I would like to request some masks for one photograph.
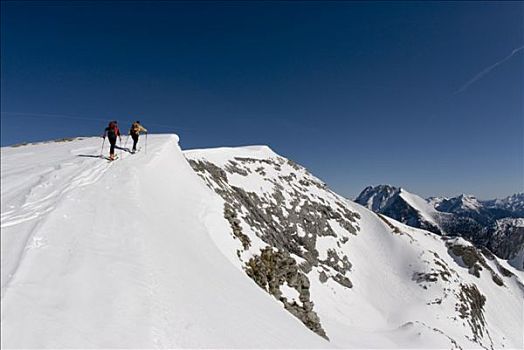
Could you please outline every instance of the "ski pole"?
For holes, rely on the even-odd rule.
[[[121,137],[119,137],[119,142],[120,154],[120,158],[122,158],[122,152],[121,141]]]
[[[103,137],[103,141],[101,150],[100,155],[101,158],[103,155],[103,150],[105,142],[105,137]]]
[[[124,148],[126,148],[129,138],[130,135],[127,135],[126,141],[124,145]]]

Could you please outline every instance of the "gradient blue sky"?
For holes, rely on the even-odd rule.
[[[397,2],[166,2],[1,2],[1,145],[69,136],[100,134],[109,119],[117,119],[127,128],[125,121],[139,119],[155,133],[178,132],[183,149],[231,145],[264,144],[305,166],[340,193],[352,198],[368,185],[387,183],[404,187],[423,196],[470,193],[482,198],[500,197],[524,190],[524,82],[524,50],[511,52],[523,46],[524,3],[520,2]]]

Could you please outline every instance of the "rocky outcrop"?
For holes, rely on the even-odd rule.
[[[484,314],[484,306],[486,302],[486,297],[480,293],[477,287],[473,284],[461,284],[460,289],[456,294],[459,300],[456,306],[456,310],[458,313],[460,318],[466,320],[471,330],[473,336],[472,340],[482,346],[482,341],[485,332],[490,340],[489,333],[487,329]],[[484,345],[483,348],[492,348],[492,344],[487,345],[489,346]]]
[[[242,232],[241,221],[237,218],[237,214],[233,207],[230,204],[226,203],[224,205],[224,216],[230,224],[232,232],[234,237],[238,238],[241,242],[244,250],[248,250],[250,246],[251,242],[248,236]]]
[[[274,251],[272,247],[266,247],[260,251],[260,254],[253,257],[246,263],[246,272],[258,285],[283,303],[286,310],[287,310],[300,320],[310,329],[324,338],[328,339],[326,334],[320,323],[319,317],[313,310],[314,305],[310,298],[310,294],[309,290],[310,284],[309,280],[305,274],[301,272],[294,259],[286,252],[278,251]],[[297,291],[299,296],[298,300],[289,300],[287,296],[282,294],[281,287],[285,284]]]
[[[307,172],[304,168],[293,162],[280,157],[258,159],[246,157],[235,157],[220,166],[203,159],[188,159],[191,166],[210,188],[224,199],[224,216],[230,224],[232,236],[239,240],[242,246],[237,252],[238,257],[244,264],[246,272],[257,284],[283,303],[285,308],[312,330],[323,337],[327,338],[309,295],[309,280],[306,274],[316,268],[320,282],[331,280],[344,288],[353,288],[350,276],[352,264],[340,248],[347,243],[350,235],[356,235],[359,230],[357,223],[359,215],[349,210],[344,199],[327,189],[326,185]],[[258,182],[264,185],[263,189],[247,190],[245,186],[238,186],[233,179],[256,178]],[[300,294],[299,300],[291,301],[281,294],[280,287],[285,283]],[[259,252],[251,251],[253,238],[249,238],[245,231],[247,230],[267,246]],[[318,242],[322,239],[337,243],[330,248],[318,249]]]
[[[494,252],[497,256],[510,260],[520,253],[524,250],[524,219],[520,218],[505,218],[496,221],[488,227],[484,228],[481,232],[480,236],[484,244],[490,251]],[[524,271],[524,262],[519,266],[514,266],[517,268]]]
[[[488,270],[492,277],[493,282],[500,286],[505,285],[500,275],[493,270],[487,263],[479,249],[471,245],[463,244],[456,240],[448,240],[446,244],[448,248],[448,253],[462,266],[468,268],[469,273],[480,279],[480,272],[484,269]]]

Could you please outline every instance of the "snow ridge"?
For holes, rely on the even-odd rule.
[[[110,164],[97,157],[101,139],[93,138],[46,145],[32,145],[15,148],[2,148],[2,213],[14,218],[17,212],[25,212],[27,203],[48,203],[53,209],[27,220],[16,223],[7,219],[1,233],[2,263],[2,347],[71,348],[108,348],[207,347],[222,348],[259,346],[264,348],[327,347],[328,343],[308,330],[292,316],[284,312],[225,257],[210,238],[228,230],[227,223],[216,209],[217,198],[198,178],[181,153],[175,135],[150,135],[147,153],[123,154],[120,160]],[[69,189],[53,196],[48,195],[62,189],[62,185]],[[84,176],[82,181],[75,181],[79,175]]]
[[[1,149],[2,211],[1,251],[2,279],[1,320],[1,347],[46,348],[203,348],[453,348],[522,348],[522,274],[503,260],[478,249],[461,239],[448,239],[403,224],[344,199],[301,166],[263,146],[202,150],[181,152],[176,135],[149,135],[148,150],[134,155],[123,152],[119,161],[110,163],[98,157],[100,138],[93,138]]]

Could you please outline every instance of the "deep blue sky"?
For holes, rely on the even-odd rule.
[[[1,145],[69,136],[100,134],[109,119],[128,120],[139,119],[154,132],[178,132],[183,149],[232,145],[266,144],[281,154],[301,163],[340,193],[353,198],[367,185],[387,183],[404,187],[423,196],[470,193],[482,198],[499,197],[524,190],[524,109],[524,50],[519,51],[467,86],[471,79],[524,45],[524,6],[522,2],[443,2],[439,3],[413,2],[197,2],[85,2],[57,3],[1,2]],[[60,118],[55,115],[79,118]]]

